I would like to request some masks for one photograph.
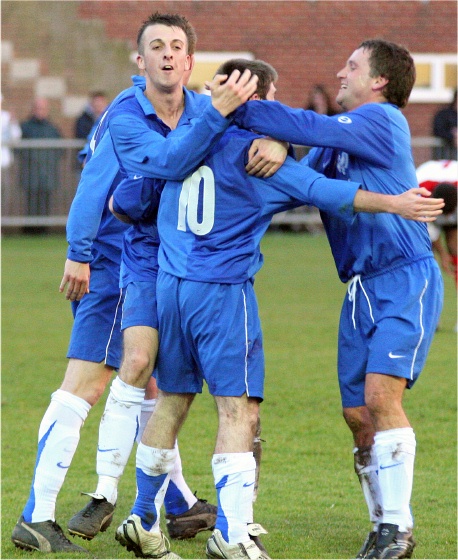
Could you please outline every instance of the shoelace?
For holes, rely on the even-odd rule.
[[[52,521],[52,526],[58,536],[58,537],[62,542],[73,545],[73,544],[65,535],[61,527],[54,521],[53,523]]]
[[[93,497],[90,503],[89,503],[87,508],[86,509],[83,514],[83,517],[87,518],[91,516],[94,511],[96,511],[97,507],[97,502]]]

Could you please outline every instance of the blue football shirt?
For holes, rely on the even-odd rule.
[[[409,128],[405,118],[397,107],[388,103],[366,104],[350,112],[330,117],[299,109],[293,109],[278,102],[262,101],[251,101],[236,110],[235,121],[242,126],[279,139],[297,144],[320,147],[311,151],[303,162],[330,177],[359,182],[364,189],[379,193],[396,195],[418,186],[411,149]],[[366,275],[376,274],[391,267],[432,254],[426,224],[407,220],[397,215],[385,213],[375,214],[359,213],[351,223],[345,223],[340,219],[321,213],[340,278],[344,283],[357,274]]]

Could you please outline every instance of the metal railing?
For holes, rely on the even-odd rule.
[[[68,212],[78,184],[82,168],[76,156],[84,144],[83,140],[60,139],[56,140],[35,139],[37,140],[23,140],[1,146],[12,151],[13,161],[9,167],[2,169],[1,180],[2,202],[2,228],[13,227],[33,227],[52,226],[65,227]],[[274,217],[273,224],[298,229],[305,229],[314,232],[322,226],[318,211],[312,207],[302,207],[295,210],[278,214]],[[433,158],[433,150],[441,147],[442,143],[439,139],[431,137],[412,137],[412,147],[416,166]],[[304,156],[308,149],[297,145],[296,152],[298,159]]]
[[[68,212],[78,184],[81,172],[81,166],[77,157],[79,151],[85,144],[84,140],[60,139],[24,139],[11,144],[6,144],[1,147],[9,149],[13,157],[12,163],[6,168],[2,168],[1,180],[2,202],[2,227],[8,227],[65,226]]]

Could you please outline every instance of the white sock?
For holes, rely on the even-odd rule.
[[[25,522],[37,522],[49,520],[55,521],[55,508],[57,496],[62,486],[77,447],[80,436],[80,430],[91,407],[86,401],[66,391],[60,389],[52,394],[50,404],[40,424],[38,439],[38,450],[33,481],[30,496],[23,512]]]
[[[103,496],[115,506],[117,498],[117,488],[119,480],[123,473],[133,447],[139,427],[141,408],[145,394],[145,389],[138,388],[128,385],[117,376],[113,381],[99,428],[99,435],[97,455],[97,473],[99,477],[96,493]]]
[[[176,458],[173,467],[170,473],[170,480],[165,497],[164,504],[167,514],[179,515],[187,511],[194,506],[197,501],[196,497],[191,491],[184,478],[182,470],[182,464],[177,441],[175,442]]]
[[[136,440],[137,443],[140,443],[145,428],[154,410],[156,405],[157,399],[144,399],[141,406],[141,411],[140,415],[139,428]]]
[[[378,526],[382,521],[383,513],[381,495],[378,478],[378,464],[377,457],[373,446],[361,449],[353,448],[355,471],[359,479],[363,493],[369,512],[370,520],[373,524],[373,530],[377,531]]]
[[[383,507],[383,523],[388,523],[398,525],[401,532],[405,532],[413,527],[413,520],[410,508],[410,500],[412,491],[414,464],[416,445],[415,435],[412,428],[398,428],[375,433],[375,446],[379,467],[379,481]]]
[[[218,514],[216,528],[220,530],[226,542],[232,545],[250,540],[247,529],[247,524],[253,522],[253,498],[256,463],[252,452],[240,453],[214,454],[212,460],[212,467],[218,499]]]
[[[175,443],[176,455],[176,459],[170,474],[170,479],[166,494],[164,503],[167,513],[171,513],[177,515],[181,514],[190,509],[197,502],[197,498],[191,491],[184,478],[182,470],[182,464],[177,442]],[[157,399],[145,399],[142,404],[140,419],[140,425],[136,441],[140,444],[142,435],[147,423],[155,408]],[[183,505],[187,503],[187,508]]]
[[[137,496],[131,513],[135,514],[140,516],[143,528],[153,533],[159,532],[160,516],[160,509],[163,503],[165,494],[170,476],[169,474],[175,461],[176,449],[159,449],[150,447],[140,443],[137,449],[136,460],[137,492]]]

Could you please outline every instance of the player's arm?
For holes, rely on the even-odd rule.
[[[363,190],[360,184],[350,181],[330,179],[310,168],[295,161],[288,157],[282,167],[270,178],[261,180],[253,178],[254,182],[260,186],[260,192],[264,200],[264,213],[269,214],[275,207],[275,212],[286,210],[296,207],[301,204],[310,204],[349,223],[353,220],[356,212],[381,213],[385,212],[398,214],[407,219],[425,222],[434,221],[438,215],[442,213],[443,199],[424,198],[420,195],[429,196],[430,192],[423,188],[415,188],[398,195],[381,194]],[[268,185],[272,188],[262,191],[262,185]]]
[[[227,117],[237,107],[248,99],[256,89],[258,78],[246,70],[241,76],[239,71],[235,70],[223,84],[224,76],[215,76],[213,81],[212,102],[203,112],[199,118],[193,120],[189,126],[180,126],[166,137],[148,127],[143,116],[132,111],[127,113],[121,105],[111,113],[109,128],[112,136],[114,148],[124,170],[129,175],[137,174],[147,177],[169,180],[184,180],[199,164],[232,122]]]
[[[139,177],[135,175],[132,177],[128,176],[123,179],[116,188],[109,202],[109,208],[115,217],[121,221],[129,224],[148,221],[156,217],[159,206],[160,197],[163,187],[164,182],[160,180],[144,177]]]
[[[440,238],[432,242],[432,246],[434,251],[438,256],[442,268],[445,273],[451,277],[455,277],[455,269],[453,259],[443,244]]]
[[[371,192],[360,189],[356,194],[353,203],[354,212],[362,212],[375,213],[386,212],[400,215],[406,219],[422,222],[432,222],[441,214],[444,203],[443,199],[428,198],[431,194],[426,188],[413,188],[399,195],[389,195]]]
[[[74,198],[71,205],[66,227],[68,246],[67,256],[70,260],[81,262],[92,262],[92,244],[97,234],[109,191],[118,171],[119,167],[116,157],[113,151],[111,141],[108,134],[105,134],[96,150],[82,171],[81,178]]]
[[[292,108],[277,101],[254,100],[240,106],[233,115],[234,123],[243,128],[284,141],[299,145],[329,147],[342,150],[349,154],[362,158],[366,161],[383,166],[390,165],[394,154],[392,142],[392,133],[389,119],[381,107],[374,104],[361,107],[347,114],[332,116],[321,115],[309,110]]]
[[[128,224],[132,224],[133,222],[131,218],[126,214],[125,213],[120,211],[120,209],[117,205],[115,210],[114,196],[112,195],[109,200],[109,208],[112,214],[119,220],[124,223]]]
[[[455,269],[453,259],[451,255],[445,246],[442,239],[442,233],[441,228],[432,223],[428,223],[428,231],[432,244],[433,250],[437,256],[441,266],[444,272],[449,275],[453,277],[455,276]]]

